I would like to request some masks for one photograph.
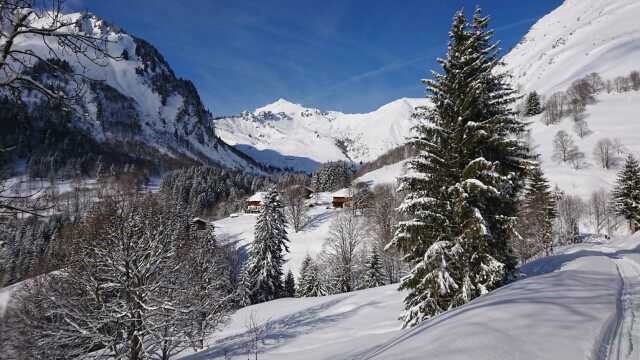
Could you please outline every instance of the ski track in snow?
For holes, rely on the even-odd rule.
[[[640,264],[631,258],[631,255],[624,255],[614,260],[622,280],[622,287],[618,301],[618,309],[617,313],[616,326],[610,337],[606,342],[602,344],[600,358],[608,360],[634,360],[640,358],[640,352],[638,348],[640,345],[640,326],[637,314],[640,304]]]

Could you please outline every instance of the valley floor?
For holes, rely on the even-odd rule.
[[[246,359],[251,343],[246,326],[247,319],[253,317],[264,326],[258,359],[416,359],[510,359],[640,359],[640,266],[640,234],[633,237],[615,239],[609,242],[593,242],[564,248],[557,255],[537,260],[522,267],[523,279],[413,328],[403,330],[398,319],[404,294],[396,290],[396,285],[319,298],[283,299],[244,308],[234,314],[228,326],[210,340],[210,350],[182,355],[187,359]]]

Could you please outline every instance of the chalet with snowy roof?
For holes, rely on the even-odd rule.
[[[197,230],[206,230],[211,226],[213,226],[213,223],[204,219],[198,217],[191,219],[191,223],[193,227]]]
[[[353,198],[352,190],[348,188],[344,188],[337,191],[331,194],[332,198],[332,205],[334,208],[338,208],[351,207]]]
[[[256,213],[260,212],[264,204],[264,200],[266,195],[266,192],[257,192],[246,200],[245,203],[245,212],[250,213]]]

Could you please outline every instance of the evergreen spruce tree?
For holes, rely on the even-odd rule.
[[[557,214],[556,207],[556,197],[540,166],[537,163],[530,171],[528,184],[526,188],[519,213],[518,228],[519,237],[518,241],[517,250],[521,262],[525,262],[534,256],[539,254],[550,255],[553,251],[553,224]]]
[[[313,264],[313,260],[308,253],[303,260],[300,270],[300,276],[298,281],[297,292],[297,296],[302,297],[306,296],[305,292],[307,288],[307,281],[309,274],[310,269]]]
[[[303,261],[300,273],[300,278],[298,282],[297,293],[297,297],[308,297],[323,296],[327,293],[320,276],[319,268],[308,254]]]
[[[542,113],[542,110],[539,96],[536,91],[531,91],[527,97],[526,102],[526,115],[529,116],[534,116],[539,114]]]
[[[618,175],[617,183],[612,193],[612,196],[617,213],[625,218],[629,224],[629,228],[632,233],[638,230],[640,223],[640,163],[630,154],[626,160],[625,165]]]
[[[434,108],[421,110],[416,117],[421,120],[416,129],[417,136],[409,141],[420,152],[408,162],[412,172],[400,180],[400,190],[407,194],[399,209],[409,219],[399,223],[395,237],[389,245],[397,247],[412,266],[410,273],[402,279],[400,289],[408,290],[403,317],[406,326],[410,326],[468,301],[499,286],[515,270],[516,260],[511,251],[511,238],[516,235],[515,229],[518,198],[522,189],[525,169],[528,165],[526,143],[517,139],[525,132],[525,125],[516,119],[512,106],[517,99],[516,92],[509,87],[507,74],[496,74],[496,68],[499,64],[497,47],[492,42],[493,32],[487,30],[488,20],[477,10],[470,25],[462,11],[455,15],[451,30],[447,58],[439,60],[444,73],[433,73],[433,80],[425,80]]]
[[[237,287],[235,295],[235,302],[239,308],[245,307],[251,305],[251,291],[252,287],[251,280],[249,275],[248,266],[243,265],[241,269]]]
[[[278,192],[272,188],[265,196],[263,208],[257,219],[255,227],[255,239],[251,246],[249,274],[252,286],[252,304],[273,300],[283,293],[283,274],[284,252],[289,252],[287,234],[285,226],[286,222],[282,209],[282,205],[278,197]]]
[[[370,288],[377,287],[385,285],[383,269],[382,259],[376,248],[374,247],[365,265],[365,270],[363,282],[363,288]]]
[[[318,265],[313,263],[309,269],[308,275],[306,281],[307,281],[306,288],[304,289],[305,295],[303,296],[312,297],[323,296],[327,294],[327,291],[323,283]]]
[[[296,289],[294,276],[290,269],[285,278],[284,287],[284,291],[283,296],[286,297],[294,297],[296,293]]]

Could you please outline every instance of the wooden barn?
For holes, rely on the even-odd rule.
[[[266,193],[267,192],[257,192],[246,200],[245,203],[245,212],[250,213],[259,213],[261,210],[263,206]]]
[[[204,219],[198,217],[191,219],[191,223],[193,227],[194,226],[196,230],[207,230],[210,226],[213,227],[213,223],[210,222]]]
[[[340,208],[351,207],[353,198],[352,197],[352,192],[350,188],[345,188],[332,193],[332,206],[335,208]]]

